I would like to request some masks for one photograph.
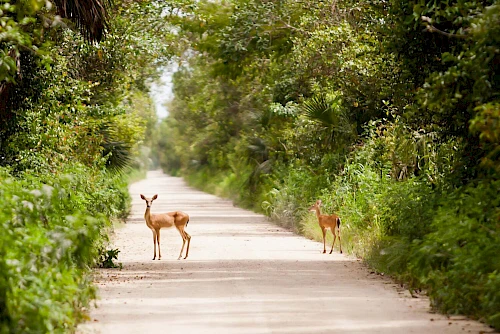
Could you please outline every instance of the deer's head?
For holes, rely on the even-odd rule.
[[[142,198],[145,202],[146,201],[147,208],[150,208],[152,204],[153,201],[157,199],[158,195],[156,194],[151,198],[145,197],[144,195],[140,194],[141,200]]]
[[[316,211],[316,209],[319,209],[322,203],[322,201],[321,200],[317,200],[308,210],[309,211]]]

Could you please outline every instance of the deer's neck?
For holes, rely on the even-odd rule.
[[[317,217],[319,218],[321,216],[321,212],[319,207],[316,207],[315,209]]]
[[[145,220],[148,224],[150,221],[151,215],[150,211],[150,207],[147,207],[144,215]]]

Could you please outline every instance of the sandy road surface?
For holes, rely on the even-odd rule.
[[[372,274],[356,260],[337,253],[330,255],[321,253],[322,244],[295,235],[266,221],[265,217],[234,207],[232,203],[187,187],[182,179],[167,176],[159,172],[149,172],[147,179],[131,185],[130,190],[133,200],[132,214],[125,225],[115,231],[113,246],[120,249],[119,262],[123,263],[123,270],[100,270],[97,275],[100,297],[88,323],[79,327],[79,333],[334,333],[469,333],[492,332],[489,328],[479,323],[457,318],[450,319],[429,312],[428,299],[412,298],[388,279]],[[151,208],[153,213],[181,210],[190,214],[191,220],[186,230],[193,236],[188,260],[176,260],[182,243],[181,237],[175,229],[163,229],[161,234],[162,261],[152,261],[153,249],[152,234],[143,221],[145,202],[139,198],[140,192],[149,197],[156,193],[160,195]]]

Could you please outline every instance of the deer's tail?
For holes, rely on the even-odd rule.
[[[337,218],[337,228],[340,229],[341,219],[339,218]]]

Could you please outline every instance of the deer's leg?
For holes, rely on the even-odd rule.
[[[332,254],[334,247],[335,242],[337,237],[336,233],[332,228],[333,241],[331,250],[329,254]]]
[[[156,232],[153,230],[152,229],[153,237],[154,251],[154,255],[153,260],[155,260],[156,256]]]
[[[184,258],[185,260],[188,256],[190,243],[191,237],[188,233],[184,231],[185,235],[187,239],[187,247],[186,254]]]
[[[181,227],[177,227],[176,225],[176,227],[180,234],[183,240],[183,242],[180,253],[178,259],[179,261],[182,257],[183,249],[184,249],[186,241],[186,238],[185,233]]]
[[[158,252],[158,260],[161,260],[161,256],[160,243],[160,230],[159,230],[156,232],[157,236]]]
[[[342,254],[341,241],[340,234],[340,230],[338,233],[339,244],[340,250],[340,254]]]
[[[322,227],[323,240],[324,248],[323,253],[326,253],[326,229]]]

